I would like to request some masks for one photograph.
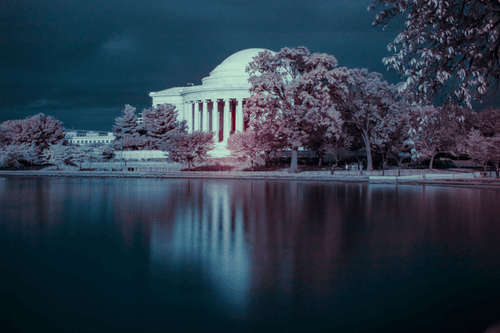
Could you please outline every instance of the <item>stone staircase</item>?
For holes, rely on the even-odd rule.
[[[215,148],[207,154],[209,154],[209,156],[217,158],[222,157],[226,157],[230,155],[230,151],[228,150],[226,146],[227,144],[224,142],[219,142],[215,143]]]

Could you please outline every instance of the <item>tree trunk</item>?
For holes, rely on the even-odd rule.
[[[483,177],[486,177],[487,175],[487,163],[485,163],[487,162],[483,163],[483,168],[484,172],[483,173]]]
[[[254,162],[252,158],[251,163],[251,170],[253,173],[254,169]]]
[[[332,163],[331,170],[331,175],[334,175],[334,172],[335,164]]]
[[[368,134],[365,130],[362,130],[362,137],[365,144],[366,153],[367,157],[367,170],[369,171],[373,171],[373,161],[372,156],[371,141]]]
[[[373,166],[372,153],[371,144],[368,142],[366,145],[367,164],[367,170],[369,171],[373,171]]]
[[[433,170],[433,165],[434,159],[436,155],[433,155],[431,158],[429,168],[429,170]]]
[[[322,155],[319,155],[318,153],[319,159],[318,167],[321,167],[322,163]]]
[[[398,176],[400,176],[401,167],[403,159],[400,157],[398,165]]]
[[[293,148],[292,151],[291,159],[291,163],[289,171],[289,173],[297,173],[298,171],[298,148]]]
[[[498,163],[493,163],[493,164],[495,168],[496,177],[497,179],[500,178],[499,175],[500,174],[499,165]]]

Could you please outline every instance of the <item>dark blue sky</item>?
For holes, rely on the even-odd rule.
[[[152,105],[148,92],[184,85],[189,82],[196,84],[228,56],[242,49],[257,47],[278,51],[283,47],[307,46],[310,51],[332,54],[338,59],[339,65],[351,68],[360,67],[383,73],[387,80],[394,83],[399,80],[395,71],[387,71],[381,60],[389,54],[386,47],[403,27],[401,21],[391,23],[384,32],[381,27],[371,27],[375,13],[366,11],[371,0],[312,0],[308,1],[278,0],[180,0],[163,1],[159,0],[85,0],[10,0],[0,2],[0,120],[17,119],[42,112],[60,119],[67,128],[98,130],[109,130],[124,104],[131,104],[141,110]]]

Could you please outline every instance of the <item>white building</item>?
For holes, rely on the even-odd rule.
[[[111,144],[115,138],[112,132],[104,132],[100,131],[98,132],[94,131],[78,130],[70,130],[66,132],[65,138],[68,142],[81,145],[98,143]]]
[[[149,93],[153,100],[153,106],[160,104],[169,103],[175,105],[179,113],[179,120],[186,120],[190,131],[212,131],[217,133],[216,139],[219,157],[226,146],[228,137],[236,131],[243,131],[245,127],[243,116],[243,106],[245,99],[250,96],[249,89],[252,85],[248,82],[249,74],[245,72],[246,67],[258,53],[267,50],[259,48],[253,48],[240,51],[228,57],[210,73],[208,77],[203,78],[201,85],[189,84],[185,87],[176,87]]]

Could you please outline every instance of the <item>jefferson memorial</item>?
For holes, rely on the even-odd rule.
[[[249,74],[245,72],[246,67],[258,53],[267,50],[260,48],[253,48],[240,51],[228,57],[211,72],[208,77],[203,78],[201,85],[189,84],[185,87],[176,87],[150,93],[153,106],[160,104],[169,103],[175,105],[178,111],[179,120],[186,120],[190,132],[197,131],[209,131],[216,132],[216,149],[225,148],[230,135],[236,131],[242,131],[246,129],[243,117],[243,106],[245,99],[250,96],[249,89],[252,85],[248,82]]]

